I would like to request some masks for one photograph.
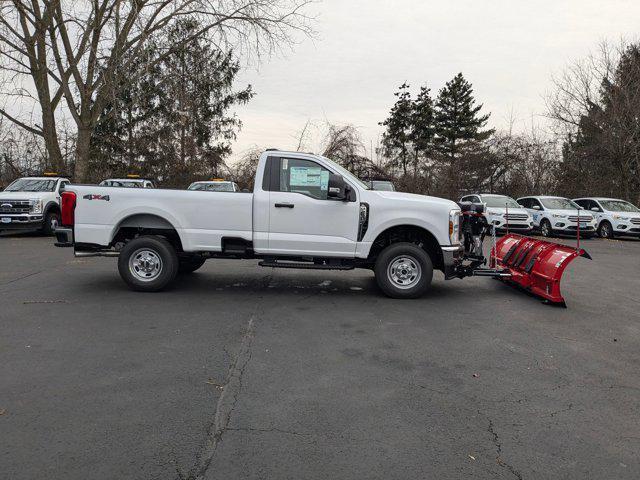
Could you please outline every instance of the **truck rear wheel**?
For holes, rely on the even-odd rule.
[[[377,258],[374,270],[377,284],[386,295],[393,298],[417,298],[423,295],[430,287],[433,275],[433,265],[430,257],[423,249],[412,243],[396,243],[385,248]]]
[[[118,269],[122,278],[131,289],[138,291],[153,292],[161,290],[174,280],[177,274],[179,263],[175,248],[166,240],[160,237],[152,236],[143,236],[129,241],[121,250],[118,261]]]

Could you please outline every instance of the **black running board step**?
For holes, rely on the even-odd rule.
[[[306,269],[329,270],[350,270],[355,268],[354,265],[346,265],[318,264],[303,262],[274,261],[273,261],[262,261],[258,264],[263,267],[284,268]]]

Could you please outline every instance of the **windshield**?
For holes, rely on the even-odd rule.
[[[381,191],[395,191],[395,189],[393,183],[389,181],[372,181],[371,184],[371,189]]]
[[[111,186],[115,187],[136,188],[143,188],[143,182],[128,181],[114,180],[107,180],[102,182],[101,182],[100,186]]]
[[[565,198],[545,198],[540,200],[545,208],[552,210],[557,210],[561,209],[570,210],[577,210],[581,208],[577,204],[570,200]]]
[[[600,202],[602,206],[605,210],[617,212],[640,212],[640,209],[628,202],[620,200],[601,200]]]
[[[33,192],[37,192],[54,191],[57,181],[52,179],[36,179],[22,178],[15,181],[8,186],[4,191],[12,191]]]
[[[339,172],[342,176],[347,178],[357,184],[361,187],[366,190],[372,189],[346,169],[335,162],[325,157],[321,157],[330,163],[332,167]]]
[[[189,186],[188,190],[210,191],[225,192],[233,192],[234,190],[233,184],[230,182],[217,182],[213,183],[196,183]]]
[[[504,196],[482,196],[482,202],[486,204],[488,208],[505,208],[505,206],[508,208],[523,208],[515,200],[510,197]]]

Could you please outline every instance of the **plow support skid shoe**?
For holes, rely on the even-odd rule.
[[[497,241],[495,255],[492,250],[490,262],[493,267],[506,269],[511,273],[510,277],[503,279],[506,283],[514,284],[544,299],[553,304],[566,306],[560,291],[560,283],[563,273],[567,266],[574,258],[580,256],[591,258],[585,250],[534,238],[509,233]]]

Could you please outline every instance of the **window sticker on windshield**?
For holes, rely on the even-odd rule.
[[[302,167],[300,166],[296,167],[292,166],[290,170],[290,186],[303,187],[321,187],[322,183],[322,170],[320,167],[316,168]]]
[[[281,162],[282,167],[282,170],[287,170],[288,168],[288,159],[284,158],[286,159],[282,159],[282,164]]]
[[[325,170],[321,170],[321,190],[328,190],[329,172]]]

